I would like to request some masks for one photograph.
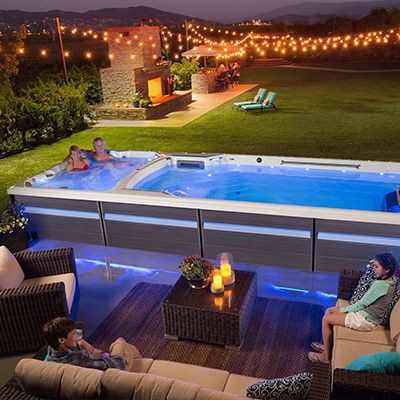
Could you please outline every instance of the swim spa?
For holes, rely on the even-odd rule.
[[[31,229],[38,231],[41,237],[181,254],[197,253],[213,259],[220,251],[230,251],[238,261],[280,266],[303,270],[336,271],[344,267],[359,268],[376,253],[384,251],[398,251],[400,247],[400,215],[383,212],[385,194],[391,191],[400,180],[400,164],[394,163],[342,160],[311,159],[213,154],[176,154],[161,156],[152,153],[144,164],[139,165],[110,189],[100,191],[93,188],[77,189],[53,188],[50,183],[52,177],[40,187],[32,187],[39,177],[33,177],[10,188],[8,193],[26,204]]]

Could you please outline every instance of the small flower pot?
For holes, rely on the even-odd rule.
[[[206,277],[208,278],[200,279],[189,279],[185,278],[191,288],[196,289],[201,289],[205,288],[209,285],[210,281],[210,277]]]

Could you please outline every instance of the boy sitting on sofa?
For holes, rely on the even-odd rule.
[[[63,317],[58,317],[46,323],[43,328],[43,334],[49,346],[48,348],[47,361],[70,364],[82,367],[104,370],[110,368],[114,368],[127,371],[134,358],[142,357],[135,346],[129,344],[122,338],[118,338],[110,347],[110,353],[95,348],[83,339],[78,337],[76,329],[76,324],[74,320]]]

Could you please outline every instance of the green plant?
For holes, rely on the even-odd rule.
[[[194,58],[190,61],[184,58],[180,63],[176,62],[171,65],[170,69],[175,78],[175,89],[180,90],[186,90],[191,88],[191,76],[199,71],[199,62]]]
[[[142,108],[148,108],[152,103],[153,102],[149,99],[143,98],[140,100],[139,101],[139,107]]]
[[[191,256],[186,256],[180,264],[179,268],[185,278],[189,280],[206,279],[210,277],[212,273],[213,268],[214,268],[213,264],[209,261],[197,255]]]
[[[139,91],[137,93],[136,91],[132,99],[133,105],[135,107],[139,107],[139,104],[142,99],[144,99],[144,98],[143,94]]]
[[[25,225],[27,224],[28,220],[24,215],[24,205],[19,203],[12,203],[11,201],[7,201],[5,210],[1,213],[0,218],[0,234],[5,234],[12,233],[16,229],[24,229]]]

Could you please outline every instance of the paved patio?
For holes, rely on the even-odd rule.
[[[257,87],[259,84],[239,84],[228,90],[221,92],[206,94],[192,94],[193,102],[183,109],[169,113],[164,118],[156,120],[134,120],[130,121],[124,120],[101,120],[94,126],[99,127],[182,127],[222,104],[233,99],[238,96]]]

